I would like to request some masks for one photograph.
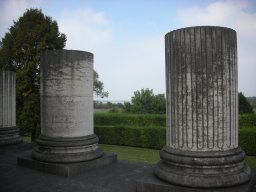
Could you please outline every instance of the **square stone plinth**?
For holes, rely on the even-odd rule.
[[[167,183],[157,178],[153,173],[151,174],[146,175],[142,178],[136,181],[136,192],[254,192],[255,190],[256,189],[252,187],[255,185],[256,175],[255,170],[252,170],[252,176],[250,181],[242,185],[235,186],[231,187],[219,188],[211,188],[207,189],[199,188],[192,188],[179,186]]]
[[[97,159],[89,161],[74,163],[53,163],[41,162],[33,159],[31,155],[31,151],[24,151],[19,157],[18,155],[17,162],[19,166],[21,166],[47,173],[53,174],[55,175],[67,177],[79,174],[81,174],[92,169],[98,168],[117,162],[117,155],[115,154],[110,153],[106,153],[101,157]]]

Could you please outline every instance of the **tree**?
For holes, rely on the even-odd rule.
[[[98,73],[94,70],[94,88],[93,86],[94,95],[97,97],[102,97],[100,98],[108,97],[109,93],[106,91],[104,91],[104,86],[103,82],[99,81],[99,77]]]
[[[163,94],[154,95],[152,88],[151,90],[147,88],[148,89],[141,89],[140,91],[136,91],[135,90],[134,95],[131,99],[131,104],[130,102],[126,102],[124,105],[124,110],[128,112],[137,113],[155,113],[155,114],[159,113],[161,114],[166,112],[166,100]]]
[[[39,88],[40,84],[39,73],[40,55],[43,50],[50,50],[61,49],[65,46],[66,40],[65,34],[60,33],[58,27],[57,22],[52,20],[51,17],[45,16],[39,9],[28,9],[10,28],[0,43],[0,67],[7,70],[11,70],[16,72],[17,86],[16,90],[17,98],[17,126],[21,129],[21,133],[26,134],[40,126],[40,119]]]
[[[241,91],[240,93],[239,91],[239,113],[253,113],[253,109],[250,104],[246,98]]]

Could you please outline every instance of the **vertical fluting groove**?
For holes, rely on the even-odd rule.
[[[168,39],[170,37],[166,36],[165,41],[165,59],[168,63],[169,61],[169,54],[170,56],[169,49],[170,47]],[[169,66],[167,65],[165,66],[166,80],[166,92],[171,89],[168,88],[169,84],[169,78],[167,76],[169,70]],[[167,146],[169,146],[170,142],[169,134],[170,130],[168,129],[166,129],[166,136]],[[166,126],[170,128],[169,121],[170,116],[167,116],[166,121]],[[170,94],[168,92],[166,96],[167,97],[166,102],[168,102],[169,98],[168,98]],[[166,109],[166,113],[169,114],[169,108],[167,107]],[[168,106],[169,105],[165,105],[167,106]]]
[[[203,28],[200,27],[200,72],[201,72],[200,76],[201,80],[200,79],[201,83],[201,88],[200,86],[201,90],[201,107],[200,105],[201,109],[201,128],[202,126],[201,133],[202,133],[201,138],[202,138],[201,141],[201,148],[204,148],[204,135],[203,137],[204,129],[204,94],[203,96],[204,92],[204,81],[203,74],[204,76],[203,57],[203,51],[204,53],[203,48]]]
[[[209,86],[209,82],[208,65],[208,55],[207,42],[209,41],[207,37],[208,32],[209,34],[208,27],[205,32],[205,55],[206,53],[205,58],[206,56],[205,60],[205,64],[206,80],[206,107],[205,105],[206,109],[206,133],[205,135],[206,139],[205,137],[206,143],[206,148],[209,148],[209,140],[208,136],[209,116],[209,112],[208,108],[209,104],[209,96],[208,92]]]
[[[218,33],[222,33],[218,30],[217,31],[218,35],[217,36],[218,38],[216,39],[217,43],[216,42],[217,50],[218,51],[217,54],[218,59],[217,57],[216,69],[215,74],[216,72],[216,80],[217,88],[216,95],[217,103],[216,101],[217,105],[216,106],[217,110],[216,114],[217,118],[216,124],[218,125],[216,125],[217,131],[217,145],[219,149],[220,147],[220,138],[219,121],[219,72],[218,74],[219,70],[219,63],[220,58],[219,53],[220,53],[219,40],[219,38],[221,43],[222,41],[221,34]]]
[[[193,87],[194,91],[193,92],[193,102],[192,100],[193,107],[192,105],[193,111],[193,119],[192,117],[193,121],[193,148],[194,146],[197,150],[197,117],[196,112],[197,114],[196,105],[196,97],[197,93],[196,82],[196,34],[195,36],[196,32],[196,30],[197,29],[193,28],[193,45],[194,43],[193,50],[194,50],[193,54],[194,58],[193,63],[193,72],[192,74],[194,78],[193,85],[194,83]]]
[[[233,135],[234,121],[234,89],[233,91],[234,86],[233,79],[234,75],[233,73],[234,67],[233,56],[234,56],[233,52],[233,48],[232,47],[231,63],[231,89],[232,87],[231,92],[231,120],[232,124],[230,128],[231,138],[231,146],[233,143],[233,139],[234,139]],[[229,42],[230,44],[230,40],[229,38]]]
[[[194,85],[194,72],[193,68],[194,70],[195,56],[194,52],[195,50],[195,46],[194,42],[195,38],[194,31],[195,29],[193,28],[189,31],[191,32],[190,37],[190,44],[191,60],[191,109],[192,107],[191,111],[192,115],[191,117],[192,121],[192,129],[191,140],[192,144],[191,149],[193,149],[195,145],[194,146],[195,140],[194,133],[195,131],[194,126],[195,128],[194,123],[195,123],[194,118],[194,101],[195,97],[194,96],[195,92]]]
[[[166,52],[167,53],[166,58],[167,61],[170,62],[170,59],[174,56],[171,53],[172,49],[169,36],[167,36],[166,39],[167,43]],[[172,108],[166,107],[167,113],[167,114],[171,114],[171,115],[168,116],[167,121],[167,127],[172,127],[171,124],[172,120]],[[170,78],[166,78],[166,86],[167,92],[169,89],[169,93],[167,93],[166,97],[171,97],[172,97],[172,93],[170,87]],[[170,146],[170,142],[173,142],[171,136],[172,135],[171,130],[167,130],[167,139],[169,140],[168,142],[168,146]],[[168,75],[167,75],[171,70],[171,65],[167,65],[166,68],[166,77],[168,77]],[[169,103],[171,99],[169,98],[168,99],[166,102],[166,106],[170,106],[170,104]]]
[[[216,136],[215,123],[215,88],[214,79],[215,81],[214,72],[214,65],[216,61],[216,54],[215,56],[216,50],[216,41],[215,43],[216,35],[216,30],[214,29],[212,29],[212,68],[211,66],[212,72],[212,96],[213,94],[212,100],[213,98],[212,103],[213,107],[212,108],[212,133],[213,147],[214,147],[218,144],[215,141]]]
[[[184,127],[185,131],[184,138],[184,145],[186,142],[186,148],[188,148],[188,139],[187,135],[188,131],[187,120],[187,104],[188,106],[187,99],[187,93],[188,95],[187,86],[187,65],[186,67],[187,59],[187,53],[186,36],[186,29],[183,34],[184,34],[184,41],[183,45],[185,53],[184,62],[184,71],[185,69],[184,75],[185,79],[184,80],[185,92],[184,90],[185,96],[185,104],[184,108],[185,112],[185,123]]]
[[[185,36],[186,54],[186,66],[186,99],[186,126],[187,132],[186,130],[187,144],[187,148],[190,149],[192,148],[192,143],[191,139],[192,133],[192,125],[191,116],[192,118],[191,110],[192,106],[190,101],[191,99],[191,89],[192,89],[190,85],[191,81],[191,64],[190,66],[191,60],[191,50],[190,31],[191,30],[187,29],[185,31]]]
[[[220,127],[219,128],[221,131],[221,147],[223,150],[224,144],[224,133],[223,120],[223,116],[222,111],[223,113],[223,107],[222,109],[223,105],[223,70],[224,64],[223,57],[224,59],[223,47],[223,43],[225,40],[224,38],[223,40],[225,34],[225,30],[221,30],[221,48],[220,46],[221,54],[220,52],[221,56],[220,69],[221,69],[220,74],[220,84],[219,88],[220,86],[218,97],[219,95],[220,100],[219,105],[220,110],[219,121],[220,121],[219,124]]]
[[[203,148],[203,114],[203,109],[202,105],[203,103],[202,98],[203,100],[202,91],[203,93],[202,88],[203,90],[202,83],[203,83],[202,80],[202,43],[201,26],[199,29],[199,45],[198,54],[199,52],[198,59],[199,65],[198,70],[199,68],[198,77],[198,102],[199,100],[198,107],[199,113],[197,115],[199,116],[198,129],[198,135],[199,135],[197,139],[198,141],[198,148],[201,149]]]
[[[182,132],[181,137],[182,143],[182,147],[184,147],[184,95],[185,97],[184,92],[184,53],[183,40],[184,34],[183,36],[184,30],[183,30],[181,31],[180,32],[180,40],[181,54],[180,63],[181,67],[180,74],[181,72],[180,78],[181,76],[181,122]]]
[[[173,58],[173,54],[172,53],[173,49],[171,44],[169,36],[165,37],[167,38],[168,45],[166,51],[169,50],[169,52],[167,52],[166,58],[169,63],[172,58]],[[167,105],[165,106],[170,106],[169,102],[170,102],[172,98],[172,93],[172,89],[170,89],[170,77],[165,79],[167,79],[167,85],[166,87],[168,92],[169,89],[169,94],[167,91],[168,95],[165,97],[171,97],[171,98],[168,98]],[[174,127],[170,124],[172,124],[172,118],[173,120],[172,115],[173,115],[172,111],[172,108],[167,107],[166,109],[168,110],[167,113],[168,114],[172,114],[167,117],[171,119],[168,119],[168,122],[167,127],[172,126],[170,127]],[[169,141],[168,145],[171,145],[170,141],[171,142],[173,142],[173,139],[171,130],[167,130],[168,132],[168,137]],[[171,70],[172,72],[171,67],[172,67],[171,65],[167,65],[166,68],[166,77],[168,77],[168,74]]]
[[[207,148],[208,144],[207,136],[208,118],[208,86],[207,61],[207,52],[206,41],[207,43],[206,34],[206,28],[204,28],[202,27],[203,34],[202,35],[203,39],[202,44],[202,64],[203,68],[202,79],[202,85],[203,105],[202,103],[203,109],[203,128],[202,132],[203,136],[203,148]]]
[[[176,73],[178,73],[177,66],[177,59],[178,55],[177,50],[178,52],[177,47],[177,36],[176,32],[173,33],[174,37],[174,45],[176,48],[174,51],[175,56],[173,65],[174,69],[174,73],[173,76],[174,78],[173,89],[175,93],[174,100],[175,102],[173,106],[175,106],[174,112],[175,130],[175,138],[176,142],[174,143],[178,146],[177,147],[179,146],[179,142],[178,138],[179,140],[178,129],[179,129],[178,124],[178,114],[177,110],[178,104],[178,95],[177,84],[178,86],[177,78],[178,74]]]
[[[236,112],[236,121],[235,134],[235,138],[236,136],[234,147],[237,147],[238,145],[238,128],[239,130],[238,124],[239,126],[238,122],[239,118],[238,113],[239,115],[238,106],[238,71],[237,56],[237,41],[236,34],[233,34],[234,43],[233,45],[235,49],[234,53],[235,55],[235,61],[236,81],[235,89],[236,97],[236,108],[235,106]]]
[[[195,66],[196,80],[196,100],[195,98],[196,102],[196,115],[195,113],[196,117],[196,139],[195,137],[196,141],[196,147],[198,148],[199,143],[198,141],[199,133],[198,129],[199,131],[198,122],[198,84],[197,86],[198,78],[198,67],[199,69],[198,64],[198,48],[197,48],[199,40],[198,39],[198,33],[196,28],[196,39],[195,44],[196,48],[195,50],[196,58],[195,56],[196,61],[195,64],[196,68]]]
[[[175,50],[173,45],[174,43],[174,39],[173,37],[168,40],[171,41],[171,49],[172,57],[168,59],[172,60],[171,61],[171,65],[170,63],[169,68],[171,76],[170,78],[169,76],[170,82],[173,82],[168,86],[170,86],[171,94],[171,105],[169,106],[173,106],[171,108],[172,118],[171,123],[172,127],[170,131],[171,132],[172,140],[172,146],[175,146],[176,140],[176,135],[175,128],[176,130],[175,123],[175,92],[174,87],[175,77],[173,73],[175,72],[174,63],[174,56]]]
[[[220,105],[221,110],[220,110],[221,112],[220,117],[221,121],[220,123],[222,135],[222,149],[224,146],[224,141],[225,143],[224,136],[225,136],[224,131],[224,129],[223,122],[224,124],[223,111],[224,113],[223,108],[223,91],[224,93],[223,84],[223,77],[224,61],[224,57],[225,55],[223,47],[223,43],[225,40],[225,39],[223,40],[223,38],[225,34],[225,30],[222,30],[222,34],[221,35],[222,39],[221,44],[221,74],[220,72],[221,76],[221,83],[220,96],[221,100]],[[224,35],[223,33],[224,31]]]
[[[182,82],[183,78],[182,73],[182,65],[181,67],[182,59],[182,44],[181,40],[182,36],[181,31],[178,31],[179,37],[179,57],[178,68],[179,66],[178,79],[179,84],[178,86],[179,98],[178,96],[179,101],[179,105],[181,104],[181,108],[180,106],[178,106],[179,114],[178,119],[179,117],[179,146],[182,147],[183,147],[183,118],[182,113],[183,105],[182,100],[183,102],[182,86]]]
[[[231,99],[227,97],[231,96],[230,95],[229,92],[231,88],[229,82],[230,75],[229,74],[231,61],[230,57],[231,59],[231,53],[230,46],[228,46],[227,50],[228,50],[227,56],[228,55],[227,65],[226,80],[227,85],[226,90],[227,95],[226,102],[226,106],[227,106],[226,110],[227,114],[226,119],[227,123],[226,127],[228,138],[228,142],[230,147],[232,142],[231,139],[232,136],[231,135],[230,122],[231,124],[229,117],[231,114],[229,112],[229,108],[231,107],[228,102]],[[231,45],[230,44],[230,36],[228,35],[227,41],[228,41],[227,45]]]
[[[186,108],[187,104],[186,101],[187,97],[186,80],[187,73],[186,72],[186,52],[185,35],[185,30],[183,30],[182,41],[182,47],[184,53],[182,61],[183,60],[182,64],[183,62],[183,84],[182,82],[183,88],[182,94],[183,96],[183,102],[182,100],[183,106],[183,116],[184,118],[182,122],[183,122],[183,146],[186,147],[187,147],[187,129],[187,115]]]
[[[179,139],[179,98],[178,100],[179,94],[178,90],[179,82],[179,77],[178,79],[179,73],[178,61],[179,59],[179,54],[178,50],[177,50],[175,62],[176,74],[175,78],[176,82],[175,86],[176,94],[176,123],[177,139],[177,145],[178,147],[180,142]],[[175,32],[176,38],[176,45],[178,48],[179,44],[178,37],[178,32]]]
[[[188,146],[191,150],[193,147],[193,108],[192,104],[193,96],[193,89],[192,80],[193,82],[192,75],[192,69],[193,63],[192,56],[193,58],[192,54],[193,56],[192,49],[192,45],[191,41],[192,31],[193,30],[189,29],[189,53],[190,59],[188,63],[187,64],[189,67],[190,65],[190,70],[189,75],[190,73],[190,79],[188,79],[188,80],[190,84],[190,106],[189,104],[188,109],[190,109],[190,118],[191,118],[189,122],[190,122],[190,134],[188,134],[188,136],[190,135],[190,138],[191,136],[189,143],[190,143],[190,147],[188,144]]]
[[[231,74],[232,66],[232,59],[231,54],[232,56],[232,50],[230,46],[229,49],[229,73],[228,71],[229,75],[229,123],[230,121],[229,127],[230,143],[230,147],[232,143],[231,139],[232,140],[231,136],[232,137],[231,131],[232,127],[231,129],[232,125],[232,117],[231,119],[232,113],[231,109],[232,107],[232,102],[231,104],[232,96],[232,83],[231,78],[232,72]]]
[[[222,81],[222,116],[224,136],[224,146],[227,147],[227,131],[226,126],[227,122],[226,117],[226,103],[227,97],[226,90],[227,92],[226,74],[227,68],[226,70],[227,62],[227,53],[226,38],[226,33],[225,35],[225,41],[222,41],[222,50],[224,54],[223,59],[222,77],[223,78]]]

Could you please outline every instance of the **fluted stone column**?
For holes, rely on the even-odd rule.
[[[16,144],[21,142],[22,140],[20,136],[19,135],[19,130],[16,126],[16,76],[15,72],[0,70],[0,144],[1,146],[6,145]]]
[[[86,161],[96,159],[102,156],[103,152],[97,147],[98,139],[93,130],[93,54],[88,52],[69,50],[56,50],[54,51],[47,51],[41,55],[40,78],[41,78],[40,85],[41,117],[41,134],[37,140],[37,144],[33,151],[32,155],[34,159],[45,162],[66,163]]]
[[[245,154],[238,145],[238,110],[237,49],[236,32],[232,29],[221,27],[212,27],[193,27],[180,29],[169,32],[165,35],[166,67],[167,103],[167,143],[160,153],[161,160],[158,165],[155,174],[161,179],[170,183],[192,187],[216,187],[231,186],[243,183],[249,180],[250,176],[250,170],[244,163]]]

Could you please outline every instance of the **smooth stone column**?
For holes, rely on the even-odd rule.
[[[21,142],[23,141],[19,135],[19,130],[16,126],[16,76],[15,72],[0,70],[0,144],[1,146],[6,145],[17,144]]]
[[[205,188],[231,186],[241,184],[247,182],[250,178],[250,169],[245,165],[244,160],[245,154],[238,145],[238,98],[237,65],[237,47],[236,32],[232,29],[221,27],[207,27],[193,27],[180,29],[167,33],[165,37],[166,63],[167,105],[167,143],[160,153],[161,160],[156,168],[155,173],[159,178],[169,183],[191,187],[201,187]]]
[[[88,52],[69,50],[57,50],[53,51],[46,51],[41,55],[40,76],[41,80],[40,85],[41,115],[41,134],[36,142],[37,144],[33,151],[32,155],[34,159],[45,162],[66,163],[86,161],[96,159],[102,156],[103,153],[98,146],[98,137],[94,134],[93,125],[93,54]]]

